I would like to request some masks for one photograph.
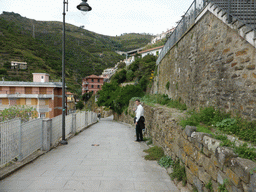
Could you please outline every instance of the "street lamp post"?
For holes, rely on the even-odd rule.
[[[66,3],[67,5],[67,12],[68,10],[68,0],[63,0],[63,26],[62,43],[62,137],[61,144],[65,145],[68,144],[68,143],[65,138],[65,118],[66,114],[65,97],[65,19],[66,11],[65,13]],[[82,0],[82,1],[77,7],[78,10],[88,12],[86,11],[91,11],[92,9],[87,2],[87,0]]]

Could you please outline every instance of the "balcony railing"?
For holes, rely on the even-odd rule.
[[[53,94],[53,91],[35,91],[27,92],[21,91],[23,92],[15,91],[0,91],[0,94],[9,94],[7,95],[12,94],[20,95],[23,94]]]

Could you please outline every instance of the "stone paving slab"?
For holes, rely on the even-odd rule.
[[[139,143],[135,142],[135,130],[126,124],[116,122],[110,118],[101,119],[100,122],[92,126],[69,140],[67,146],[60,146],[43,155],[36,160],[22,168],[0,182],[0,192],[69,192],[73,191],[80,192],[109,192],[161,192],[168,191],[174,192],[179,191],[168,175],[165,169],[159,166],[156,161],[147,161],[143,158],[146,154],[142,151],[149,147],[143,142]],[[99,146],[92,146],[92,144],[99,144]]]

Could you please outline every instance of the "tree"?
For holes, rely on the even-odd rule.
[[[82,101],[79,101],[76,105],[76,109],[82,110],[84,107],[84,105]]]
[[[132,70],[128,70],[126,74],[126,80],[128,81],[132,81],[133,80],[135,76],[134,77],[134,72]]]
[[[118,69],[122,69],[126,67],[126,64],[124,62],[120,62],[118,66]]]
[[[126,71],[127,70],[123,69],[122,70],[116,73],[111,79],[112,83],[113,81],[117,81],[118,84],[125,82],[126,78]]]
[[[116,97],[114,101],[114,111],[118,113],[119,114],[121,114],[125,108],[129,105],[129,102],[132,97],[140,97],[144,96],[144,92],[143,91],[139,85],[127,85],[118,90],[120,91],[114,95],[116,95]]]
[[[121,88],[117,85],[119,84],[115,81],[110,83],[105,83],[102,87],[102,91],[101,89],[98,93],[99,97],[97,103],[99,106],[103,106],[110,107],[112,109],[114,108],[113,101],[114,100],[116,96],[115,93]]]
[[[124,109],[128,106],[129,102],[129,100],[133,97],[141,97],[145,94],[144,93],[140,86],[130,85],[128,85],[124,87],[120,87],[117,82],[113,82],[111,83],[107,83],[103,85],[102,90],[98,92],[99,96],[97,103],[100,106],[104,106],[108,107],[119,114],[121,114]]]
[[[82,95],[82,100],[86,102],[90,99],[93,94],[93,92],[88,92],[90,93],[86,93]]]

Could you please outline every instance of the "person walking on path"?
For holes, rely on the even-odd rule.
[[[145,127],[144,121],[145,122],[144,114],[144,110],[141,104],[139,99],[136,99],[136,101],[137,109],[134,108],[135,114],[136,112],[136,118],[135,116],[134,122],[136,126],[136,140],[134,141],[140,142],[138,141],[143,141],[143,136],[142,131]]]
[[[100,121],[101,115],[100,110],[97,116]]]

